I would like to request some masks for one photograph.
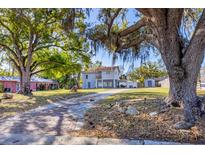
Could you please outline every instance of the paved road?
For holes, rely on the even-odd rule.
[[[15,116],[10,118],[0,120],[0,144],[6,144],[14,141],[17,136],[23,138],[20,140],[24,141],[23,136],[28,136],[32,137],[39,136],[61,136],[69,134],[69,131],[77,130],[81,129],[83,125],[84,113],[90,108],[95,106],[96,102],[109,96],[120,92],[128,90],[126,89],[110,89],[110,90],[94,94],[66,100],[67,101],[62,101],[55,103],[43,106]],[[19,139],[17,143],[20,143]]]

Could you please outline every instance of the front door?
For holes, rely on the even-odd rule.
[[[88,88],[91,88],[91,84],[92,83],[88,82]]]

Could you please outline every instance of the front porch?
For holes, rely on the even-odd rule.
[[[96,88],[115,88],[119,87],[119,81],[115,79],[96,79]]]

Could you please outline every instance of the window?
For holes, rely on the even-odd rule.
[[[111,72],[110,71],[106,71],[106,74],[110,74]]]
[[[88,79],[88,75],[86,75],[86,79]]]

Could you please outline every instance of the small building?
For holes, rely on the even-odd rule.
[[[147,87],[155,87],[156,86],[155,81],[155,79],[146,79],[144,82],[144,86]]]
[[[119,87],[119,80],[120,70],[118,66],[115,66],[111,67],[99,67],[91,69],[90,69],[87,71],[82,72],[82,79],[83,83],[82,88],[86,89],[93,88],[115,88]]]
[[[170,81],[168,79],[168,77],[159,77],[157,78],[146,79],[144,82],[144,86],[147,87],[158,87],[165,86],[169,86],[169,82],[166,81]]]
[[[19,91],[20,89],[20,79],[19,77],[7,76],[0,76],[0,92],[11,92],[15,93]],[[57,89],[59,88],[59,86],[58,82],[57,82],[53,80],[40,78],[34,77],[31,78],[30,87],[32,91],[46,90]]]

